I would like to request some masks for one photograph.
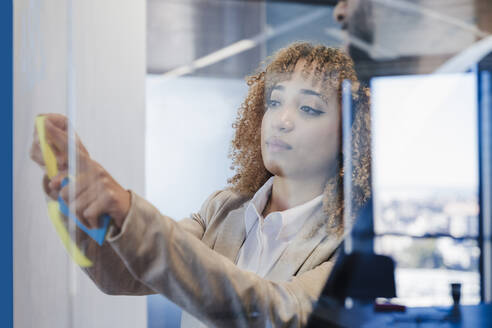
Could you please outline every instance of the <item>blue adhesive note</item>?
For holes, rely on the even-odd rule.
[[[98,228],[91,229],[86,227],[73,213],[71,213],[67,205],[63,199],[59,195],[58,199],[60,211],[62,212],[62,214],[71,219],[76,223],[76,225],[101,246],[105,239],[109,226],[111,219],[109,215],[105,214],[100,217],[100,222],[102,225]],[[66,186],[69,182],[69,178],[64,178],[61,185],[62,188]]]

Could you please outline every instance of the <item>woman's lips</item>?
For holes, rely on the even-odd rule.
[[[266,143],[268,148],[273,151],[281,151],[288,150],[292,149],[292,146],[278,138],[274,137],[267,139]]]

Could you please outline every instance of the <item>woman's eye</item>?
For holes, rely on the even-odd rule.
[[[301,106],[300,109],[307,114],[315,116],[318,116],[324,113],[323,111],[315,109],[309,106]]]
[[[267,107],[270,108],[274,108],[280,106],[280,101],[275,100],[271,100],[271,99],[267,101]]]

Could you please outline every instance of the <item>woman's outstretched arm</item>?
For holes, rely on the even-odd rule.
[[[146,295],[159,293],[146,285],[131,273],[122,259],[108,242],[104,242],[102,246],[99,245],[80,229],[77,229],[77,244],[83,248],[85,254],[94,262],[92,267],[82,269],[104,293],[112,295]],[[190,237],[195,237],[199,239],[202,237],[205,229],[205,222],[202,218],[206,213],[206,205],[217,193],[213,193],[205,203],[200,211],[189,218],[185,218],[177,223],[182,230],[190,234]],[[117,234],[119,229],[111,227],[107,236]]]
[[[132,204],[121,231],[108,239],[109,243],[133,275],[154,291],[162,294],[205,323],[215,327],[264,327],[269,323],[274,326],[291,327],[299,327],[305,324],[312,309],[313,302],[317,299],[334,262],[329,261],[286,282],[273,282],[239,268],[227,258],[209,248],[182,228],[178,223],[163,215],[147,201],[132,192]],[[209,199],[207,207],[217,207],[218,196],[214,199]]]

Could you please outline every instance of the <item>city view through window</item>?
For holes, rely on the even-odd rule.
[[[375,233],[375,249],[377,253],[389,255],[395,260],[397,267],[396,271],[397,295],[400,301],[409,306],[452,305],[449,285],[453,282],[462,283],[462,304],[477,304],[480,300],[480,281],[478,265],[480,252],[477,241],[478,233],[478,189],[476,85],[474,73],[456,75],[377,78],[372,81],[373,158]],[[378,96],[384,92],[384,97]]]

